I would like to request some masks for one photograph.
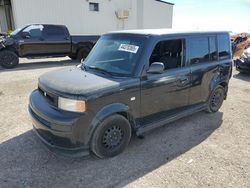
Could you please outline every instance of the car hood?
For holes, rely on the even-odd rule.
[[[14,43],[14,39],[11,37],[1,36],[0,39],[0,50],[1,48],[5,48],[5,47],[13,44]]]
[[[104,93],[105,91],[110,90],[115,88],[119,88],[120,83],[119,81],[115,81],[104,77],[93,74],[94,73],[87,72],[75,66],[76,67],[70,67],[50,72],[43,75],[39,78],[39,86],[46,90],[47,89],[52,92],[57,93],[60,95],[79,95],[87,98],[93,95],[98,94]]]

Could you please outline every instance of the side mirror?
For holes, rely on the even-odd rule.
[[[161,62],[155,62],[151,64],[147,72],[147,73],[160,74],[164,71],[164,67],[165,68],[163,63]]]
[[[21,34],[22,38],[27,39],[31,38],[30,37],[30,36],[29,32],[22,32]]]

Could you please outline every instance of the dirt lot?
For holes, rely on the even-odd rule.
[[[250,187],[250,75],[240,75],[235,71],[231,80],[228,98],[219,113],[209,114],[202,112],[167,125],[146,135],[145,139],[133,138],[129,146],[123,154],[111,159],[101,160],[91,157],[84,159],[71,159],[55,155],[46,149],[32,132],[32,127],[27,110],[29,93],[37,86],[37,80],[40,75],[48,71],[76,64],[66,59],[56,59],[52,60],[36,60],[27,62],[12,70],[0,70],[0,187],[125,187],[244,187]]]

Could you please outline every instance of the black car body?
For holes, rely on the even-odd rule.
[[[240,59],[235,60],[236,71],[237,69],[240,72],[246,73],[250,73],[250,47],[248,47],[244,52],[241,57]]]
[[[139,30],[135,31],[126,31],[114,32],[103,35],[91,52],[84,63],[76,67],[67,68],[47,73],[39,78],[38,89],[34,90],[30,97],[29,111],[32,118],[35,131],[47,146],[55,150],[70,154],[84,155],[92,151],[99,157],[108,157],[116,155],[124,149],[120,148],[118,152],[114,149],[117,143],[117,133],[120,139],[131,136],[128,132],[133,132],[138,135],[142,135],[146,132],[180,118],[205,109],[212,113],[218,111],[227,95],[229,81],[232,71],[232,58],[229,34],[225,32],[197,32],[179,33],[166,30]],[[64,99],[68,100],[85,101],[79,107],[85,104],[83,112],[73,112],[66,109],[69,107],[59,107]],[[104,128],[115,122],[119,122],[119,117],[123,126],[119,128],[119,124],[111,128]],[[129,142],[121,141],[122,148]],[[103,148],[97,146],[104,144]],[[111,151],[106,151],[104,146]]]
[[[88,54],[96,42],[100,37],[96,35],[71,36],[66,26],[60,25],[38,24],[32,24],[16,30],[9,36],[2,37],[0,41],[0,64],[6,68],[11,68],[15,67],[18,63],[18,57],[26,57],[30,58],[35,57],[59,57],[68,56],[74,59],[84,59]]]

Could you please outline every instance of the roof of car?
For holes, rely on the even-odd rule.
[[[169,29],[140,29],[136,30],[128,30],[112,31],[107,34],[132,34],[149,35],[159,35],[176,34],[202,34],[225,33],[229,33],[229,31],[185,31]]]

